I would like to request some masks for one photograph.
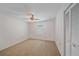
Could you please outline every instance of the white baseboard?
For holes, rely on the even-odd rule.
[[[54,39],[48,38],[44,38],[46,37],[42,38],[44,37],[31,37],[28,39],[32,39],[43,40],[54,41]]]

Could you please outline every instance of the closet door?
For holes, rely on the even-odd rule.
[[[74,55],[79,56],[79,4],[77,4],[72,8],[71,9],[71,14],[72,26],[72,40],[71,53],[72,51],[71,55],[76,56]]]
[[[65,55],[68,56],[70,55],[70,12],[68,11],[66,12],[65,13],[65,23],[64,21],[65,25],[65,29],[64,27],[65,31]]]

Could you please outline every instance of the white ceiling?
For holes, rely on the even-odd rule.
[[[67,3],[18,3],[14,4],[16,3],[11,3],[7,4],[9,3],[3,3],[5,4],[0,4],[0,15],[1,15],[5,16],[3,15],[7,16],[6,15],[10,17],[15,17],[20,19],[25,20],[26,16],[27,13],[30,12],[34,14],[36,16],[41,20],[47,20],[51,18],[54,18],[59,10],[61,8],[63,8],[61,7]]]

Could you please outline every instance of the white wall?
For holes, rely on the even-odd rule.
[[[31,23],[30,29],[31,29],[30,33],[31,31],[30,36],[31,38],[35,38],[45,40],[49,40],[54,41],[55,37],[55,19],[52,19],[52,20],[40,22],[35,23]]]
[[[56,32],[55,30],[56,34],[56,43],[61,54],[62,55],[64,55],[64,12],[65,8],[70,4],[67,4],[63,5],[63,6],[59,11],[57,14],[56,19]]]
[[[10,46],[22,41],[28,38],[28,30],[27,32],[28,29],[27,28],[28,24],[21,19],[19,19],[15,17],[7,16],[8,15],[4,16],[6,15],[0,15],[0,50],[4,49]]]

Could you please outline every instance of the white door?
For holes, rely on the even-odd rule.
[[[71,51],[71,55],[75,56],[79,56],[79,4],[77,4],[72,8],[71,9],[71,14],[72,26],[72,40]]]

